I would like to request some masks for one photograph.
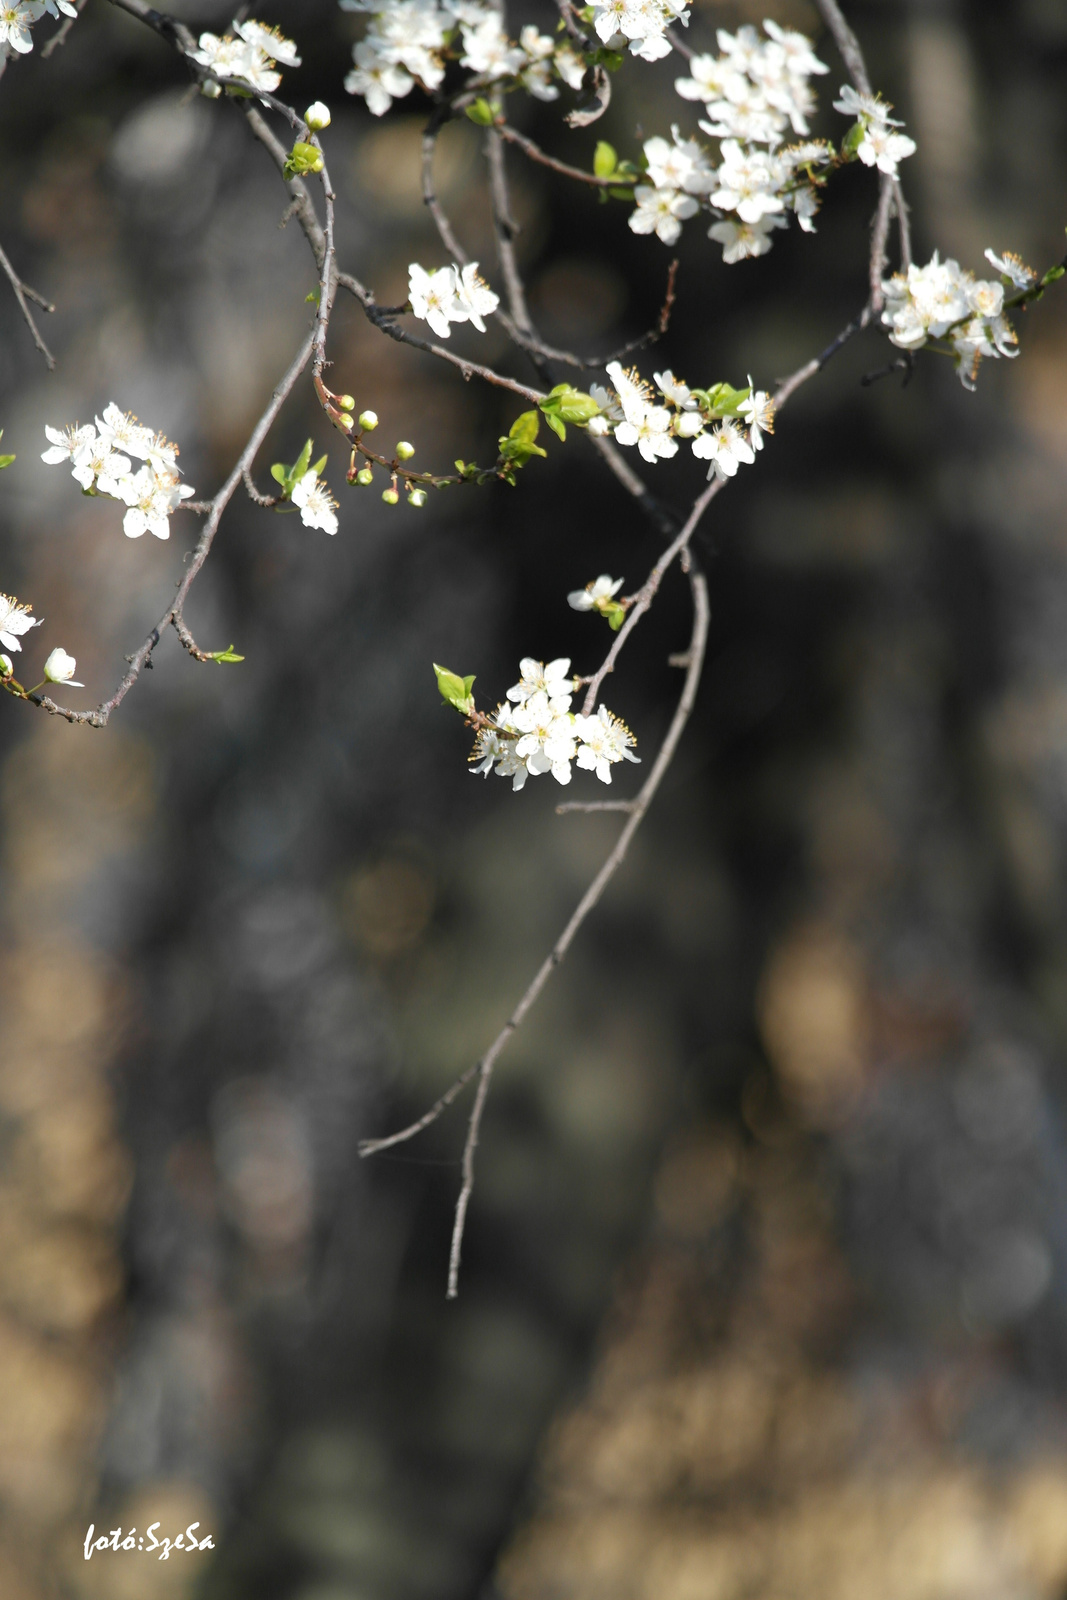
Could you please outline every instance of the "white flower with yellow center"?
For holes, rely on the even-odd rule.
[[[35,626],[39,626],[41,619],[33,618],[30,614],[32,606],[20,604],[15,597],[0,593],[0,641],[10,650],[21,651],[19,638]]]
[[[574,718],[574,732],[580,743],[577,753],[577,764],[581,769],[594,771],[599,779],[606,784],[611,784],[611,766],[623,760],[638,763],[640,759],[633,752],[634,738],[624,723],[601,705],[596,714],[589,716],[579,715]]]

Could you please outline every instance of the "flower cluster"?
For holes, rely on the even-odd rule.
[[[236,21],[232,23],[233,35],[216,36],[208,31],[200,35],[197,50],[189,52],[190,58],[223,79],[235,79],[257,91],[272,92],[281,84],[281,75],[276,69],[278,62],[287,67],[297,67],[302,63],[294,44],[275,29],[254,20]],[[205,93],[219,94],[219,85],[205,85]]]
[[[369,13],[369,25],[363,38],[353,46],[354,66],[344,81],[348,93],[362,96],[373,115],[384,115],[394,100],[405,97],[417,84],[430,93],[440,88],[448,60],[456,59],[485,86],[511,77],[542,101],[556,99],[559,90],[551,80],[553,71],[572,88],[580,87],[586,68],[585,60],[568,45],[560,44],[531,25],[523,26],[517,43],[509,39],[499,10],[478,0],[338,0],[343,10]]]
[[[762,435],[773,431],[774,405],[767,393],[748,388],[738,391],[723,383],[707,390],[691,389],[668,370],[654,375],[657,392],[633,370],[625,371],[617,361],[607,367],[614,389],[591,386],[591,393],[601,409],[589,425],[591,433],[612,433],[619,444],[636,447],[647,462],[671,458],[678,452],[679,440],[690,440],[694,456],[710,463],[708,476],[733,477],[741,464],[751,464],[763,444]]]
[[[842,87],[839,100],[834,102],[834,109],[856,119],[852,134],[846,142],[863,164],[875,167],[887,176],[896,177],[899,161],[913,154],[916,148],[915,142],[906,135],[892,131],[903,124],[887,115],[892,108],[877,95],[862,94],[847,85]]]
[[[604,44],[616,49],[628,48],[630,53],[647,61],[657,60],[670,53],[671,44],[666,31],[676,20],[688,26],[689,12],[685,7],[685,0],[592,0],[593,21],[595,30]]]
[[[446,266],[428,272],[415,262],[409,265],[409,301],[412,312],[418,319],[426,321],[439,338],[450,337],[450,324],[469,322],[481,332],[485,332],[484,317],[494,312],[499,304],[499,298],[478,274],[478,262],[471,262],[461,268],[457,265]]]
[[[952,259],[941,261],[937,252],[923,268],[912,264],[906,274],[897,274],[884,283],[885,306],[881,316],[892,343],[905,350],[917,350],[929,340],[946,340],[954,356],[962,384],[973,390],[981,357],[1013,357],[1018,354],[1018,338],[1004,310],[1005,283],[978,279]],[[985,255],[1011,285],[1026,291],[1037,283],[1037,275],[1010,252],[1000,259],[989,249]]]
[[[805,36],[767,20],[764,38],[750,25],[732,33],[718,29],[719,56],[697,55],[690,60],[690,76],[676,80],[675,88],[684,99],[703,102],[707,111],[699,128],[722,141],[717,169],[699,144],[674,137],[677,146],[689,153],[692,164],[676,182],[671,172],[663,172],[644,146],[654,192],[634,191],[639,204],[629,223],[636,232],[655,231],[664,242],[674,243],[680,220],[697,212],[693,194],[706,194],[717,215],[708,235],[723,245],[728,264],[770,250],[772,230],[787,226],[787,211],[793,210],[805,231],[811,231],[818,202],[814,169],[830,163],[832,148],[819,139],[782,149],[787,130],[805,136],[815,103],[809,77],[827,71]]]
[[[122,527],[129,538],[140,538],[146,531],[163,540],[169,539],[169,517],[195,490],[181,483],[177,463],[178,447],[110,403],[94,425],[72,425],[62,430],[46,426],[45,431],[51,447],[40,458],[49,465],[71,462],[72,475],[86,493],[106,495],[127,505]],[[130,456],[144,464],[134,470]]]
[[[55,19],[61,14],[73,19],[79,14],[72,0],[15,0],[0,1],[0,44],[19,54],[29,53],[33,49],[31,27],[46,13]]]
[[[594,715],[586,716],[570,712],[573,690],[569,659],[562,658],[544,664],[530,657],[520,661],[520,680],[507,691],[507,698],[480,729],[470,758],[472,771],[487,776],[494,769],[498,775],[512,778],[514,791],[523,788],[527,778],[550,772],[560,784],[570,783],[574,761],[581,769],[593,771],[602,782],[611,783],[611,767],[624,759],[635,763],[640,760],[633,752],[634,739],[628,728],[602,705]]]

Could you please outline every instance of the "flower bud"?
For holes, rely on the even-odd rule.
[[[329,108],[322,102],[316,101],[305,111],[305,123],[311,131],[319,131],[329,126],[331,122],[331,114]]]
[[[370,431],[374,429],[378,426],[378,416],[373,410],[365,410],[359,414],[359,425],[365,430]]]
[[[0,654],[0,676],[6,677],[13,675],[13,664],[10,657],[6,654]]]
[[[214,99],[221,95],[221,86],[216,82],[212,80],[205,80],[201,85],[201,94],[205,97]]]
[[[392,488],[384,490],[382,497],[383,501],[390,505],[397,505],[399,498],[398,492]]]
[[[420,488],[416,488],[411,490],[408,496],[408,502],[411,506],[418,507],[424,506],[427,498],[426,491]]]
[[[347,431],[353,427],[354,423],[354,419],[350,412],[344,411],[339,415],[338,420],[340,426]]]
[[[396,447],[396,455],[399,460],[409,460],[415,454],[415,447],[409,442],[405,440],[400,440]]]
[[[85,687],[73,680],[73,673],[76,669],[76,660],[61,647],[57,646],[50,653],[44,665],[44,675],[47,681],[59,684],[68,684],[74,687]]]
[[[355,401],[354,397],[348,394],[344,394],[339,396],[335,397],[338,405],[342,410],[350,412],[354,411]]]
[[[356,482],[364,486],[370,485],[373,480],[373,470],[368,466],[360,470],[356,475]]]

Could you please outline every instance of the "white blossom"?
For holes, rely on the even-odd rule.
[[[41,460],[48,465],[60,464],[65,461],[73,461],[78,451],[86,444],[95,440],[96,430],[92,424],[81,426],[73,423],[65,429],[58,430],[46,425],[44,430],[50,443],[50,448],[41,454]]]
[[[85,685],[74,680],[73,674],[76,669],[76,659],[66,653],[62,647],[57,646],[50,653],[44,665],[44,677],[51,682],[81,688]]]
[[[539,694],[545,695],[554,710],[561,712],[569,710],[573,691],[573,681],[570,675],[571,658],[556,658],[546,665],[531,656],[520,660],[520,680],[507,691],[508,700],[521,704]]]
[[[691,196],[669,189],[659,189],[645,185],[638,185],[633,192],[637,205],[628,220],[631,230],[639,234],[655,233],[664,244],[673,245],[680,235],[682,221],[694,216],[699,208],[696,200]]]
[[[444,339],[450,337],[450,322],[457,319],[456,276],[453,267],[447,266],[428,272],[415,262],[409,265],[409,299],[413,313],[418,319],[426,321],[434,332]]]
[[[916,143],[906,135],[890,131],[903,126],[900,121],[889,116],[890,106],[877,95],[860,93],[846,84],[841,90],[839,99],[834,102],[834,109],[855,118],[862,128],[862,138],[856,149],[856,154],[865,165],[873,166],[888,176],[896,177],[899,161],[915,153]]]
[[[630,53],[649,61],[660,59],[672,49],[665,30],[676,20],[688,26],[689,12],[684,7],[684,0],[592,0],[594,14],[594,28],[603,43],[608,44],[619,34],[628,42]]]
[[[763,448],[762,433],[773,433],[774,413],[774,402],[766,392],[753,390],[751,375],[747,381],[750,392],[747,398],[739,404],[738,411],[749,426],[749,441],[755,451]]]
[[[600,603],[611,600],[622,586],[623,578],[613,579],[608,574],[603,574],[588,584],[582,589],[569,592],[567,597],[568,603],[573,609],[584,612],[600,608]]]
[[[498,13],[491,11],[481,17],[476,26],[463,26],[461,30],[464,48],[459,64],[489,79],[513,75],[525,64],[525,52],[511,43]]]
[[[138,538],[149,532],[162,541],[169,538],[169,517],[183,500],[195,492],[187,486],[180,485],[174,475],[158,472],[147,462],[138,472],[121,480],[117,486],[119,490],[118,496],[128,507],[123,520],[123,530],[128,538]]]
[[[453,321],[469,320],[481,333],[486,331],[483,318],[495,311],[499,304],[499,296],[491,290],[479,274],[477,262],[469,262],[460,269],[454,269],[454,290],[455,308],[452,313]]]
[[[381,116],[389,109],[394,99],[404,98],[414,86],[415,81],[405,68],[387,60],[370,41],[362,40],[353,47],[353,54],[356,65],[344,78],[344,87],[349,94],[362,96],[373,116]]]
[[[262,55],[289,67],[298,67],[302,64],[295,43],[287,38],[277,29],[254,20],[249,20],[242,22],[234,21],[232,25],[235,33],[249,46],[260,51]]]
[[[14,4],[0,4],[0,45],[6,45],[17,53],[29,53],[32,49],[31,27],[44,12],[45,7],[41,0],[20,0]]]
[[[786,225],[784,218],[774,215],[766,215],[754,224],[726,220],[715,223],[708,230],[709,237],[723,244],[723,260],[730,265],[746,258],[761,256],[770,250],[772,242],[769,235],[772,230]]]
[[[494,716],[496,726],[481,729],[476,738],[475,747],[469,759],[472,773],[486,776],[495,769],[497,776],[512,778],[513,791],[521,791],[529,775],[526,762],[519,757],[516,750],[517,732],[511,720],[511,707],[499,706]]]
[[[752,464],[755,459],[753,447],[744,433],[731,419],[726,418],[712,431],[703,433],[693,441],[692,448],[694,456],[710,461],[709,478],[713,474],[722,479],[733,477],[741,464]]]
[[[21,604],[15,597],[0,593],[0,641],[10,650],[21,651],[20,636],[25,634],[32,628],[40,625],[42,619],[33,618],[30,614],[32,606],[28,604]]]
[[[556,48],[553,59],[556,69],[563,81],[573,90],[580,90],[587,70],[585,59],[566,44]]]
[[[1006,251],[999,258],[990,247],[985,252],[985,258],[1018,289],[1027,290],[1037,283],[1038,274],[1024,263],[1015,252]]]
[[[717,174],[718,187],[711,195],[712,204],[725,211],[735,211],[742,222],[756,225],[765,216],[784,211],[784,204],[778,190],[787,175],[782,163],[770,153],[758,150],[745,150],[737,140],[725,139],[721,147],[723,160]]]
[[[594,771],[599,779],[606,784],[612,783],[610,767],[624,759],[636,763],[640,761],[631,748],[635,742],[630,730],[602,704],[592,716],[576,715],[574,719],[574,731],[580,743],[577,753],[577,765],[582,769]]]
[[[515,746],[516,755],[525,762],[529,773],[534,776],[550,771],[560,784],[569,784],[571,777],[571,764],[577,752],[574,734],[574,718],[565,710],[560,710],[546,692],[539,691],[526,697],[511,715],[511,722],[520,734]]]
[[[300,509],[302,523],[306,526],[320,529],[331,535],[336,534],[338,528],[337,503],[333,499],[325,482],[318,478],[314,470],[308,470],[297,482],[290,494],[291,502]]]

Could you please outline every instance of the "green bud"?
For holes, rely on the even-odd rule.
[[[354,425],[354,419],[350,412],[344,411],[339,415],[338,420],[340,426],[347,431],[351,429]]]
[[[355,400],[351,395],[345,394],[336,397],[337,403],[343,411],[354,412]]]
[[[408,460],[412,458],[415,452],[415,447],[409,442],[405,440],[400,440],[396,447],[396,455],[399,460]]]
[[[494,109],[486,99],[480,97],[464,109],[467,118],[477,125],[487,127],[492,125],[495,119]]]
[[[320,131],[331,124],[331,114],[329,108],[322,102],[316,101],[305,111],[305,120],[307,127],[313,131]]]
[[[408,496],[408,503],[417,508],[425,505],[427,497],[425,489],[417,488],[411,490]]]
[[[378,426],[378,418],[376,413],[371,410],[365,410],[359,414],[359,421],[360,427],[367,431],[371,431]]]
[[[390,505],[397,505],[399,498],[399,494],[394,488],[388,488],[383,492],[382,497],[383,501]]]
[[[356,482],[363,486],[369,486],[373,481],[373,471],[369,466],[363,468],[356,474]]]

